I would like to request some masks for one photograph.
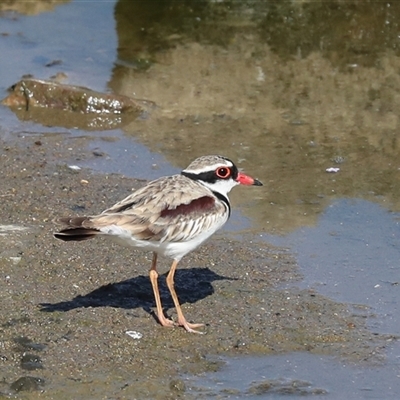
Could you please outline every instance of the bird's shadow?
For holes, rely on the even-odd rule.
[[[154,315],[152,310],[155,306],[155,302],[151,284],[148,276],[141,275],[130,279],[114,283],[110,283],[100,287],[85,295],[79,295],[70,300],[56,303],[44,303],[40,304],[43,312],[67,311],[78,308],[93,307],[111,307],[128,309],[132,309],[140,307],[150,314]],[[181,304],[188,303],[193,303],[215,293],[211,282],[221,280],[235,280],[237,279],[219,275],[208,268],[191,268],[178,270],[175,275],[175,287]],[[168,289],[165,282],[166,274],[159,276],[159,288],[164,311],[174,306]]]

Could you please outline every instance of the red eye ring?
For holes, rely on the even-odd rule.
[[[222,179],[226,179],[231,175],[231,171],[230,168],[226,167],[218,167],[216,171],[216,176]]]

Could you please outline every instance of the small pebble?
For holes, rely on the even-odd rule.
[[[14,265],[20,264],[18,263],[21,261],[21,257],[9,257],[10,260],[13,264]]]
[[[334,167],[329,167],[331,168],[327,168],[326,171],[328,173],[336,173],[340,171],[340,168]]]
[[[138,340],[142,338],[143,336],[140,332],[134,331],[126,331],[126,334],[136,340]]]

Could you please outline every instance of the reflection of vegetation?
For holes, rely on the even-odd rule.
[[[398,22],[400,14],[400,4],[395,2],[348,2],[332,1],[330,2],[314,2],[298,4],[288,3],[269,3],[268,12],[260,24],[261,34],[275,52],[284,57],[296,55],[304,57],[313,51],[320,51],[332,61],[342,63],[356,63],[367,66],[374,65],[377,53],[389,48],[399,53],[400,45],[398,34]]]
[[[138,58],[143,64],[143,59],[151,59],[156,52],[164,50],[172,46],[178,40],[190,38],[192,40],[201,42],[205,41],[216,44],[224,45],[234,33],[232,28],[222,23],[227,17],[229,3],[221,3],[211,4],[207,1],[175,0],[165,1],[161,0],[147,1],[128,1],[120,0],[117,4],[115,11],[119,41],[119,56],[121,60],[132,62],[136,65]]]
[[[395,210],[400,210],[400,180],[399,167],[400,143],[398,136],[400,121],[397,110],[400,106],[400,60],[397,41],[400,4],[360,2],[267,2],[255,1],[223,3],[194,2],[186,1],[179,2],[169,1],[155,10],[144,4],[132,4],[148,11],[141,25],[139,15],[134,26],[141,35],[140,47],[125,45],[134,54],[138,49],[158,58],[157,62],[144,74],[132,74],[122,67],[115,69],[111,86],[116,91],[154,100],[164,110],[139,126],[127,127],[126,132],[134,135],[155,151],[162,151],[174,164],[183,166],[195,156],[212,152],[226,154],[266,183],[263,194],[233,192],[232,199],[250,205],[247,213],[260,221],[268,221],[268,229],[275,227],[283,232],[314,222],[332,197],[359,197],[387,203]],[[325,172],[328,167],[340,167],[339,173],[331,174]],[[197,25],[191,26],[198,15]]]
[[[178,0],[130,1],[120,0],[116,7],[117,28],[120,44],[119,53],[121,59],[142,67],[148,65],[156,53],[172,46],[179,40],[187,40],[224,46],[228,45],[237,33],[246,33],[256,27],[262,39],[281,57],[305,57],[313,51],[320,51],[334,63],[339,65],[354,64],[369,66],[374,65],[377,53],[389,48],[399,53],[400,46],[398,34],[400,15],[400,2],[345,2],[339,1],[299,2],[235,1],[214,2],[193,0]]]
[[[31,1],[9,0],[0,0],[0,12],[14,11],[26,15],[36,15],[44,12],[48,12],[54,10],[54,8],[60,5],[70,2],[70,0],[39,0]]]

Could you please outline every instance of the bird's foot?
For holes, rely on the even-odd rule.
[[[191,323],[187,322],[185,318],[178,319],[178,322],[176,323],[170,319],[166,318],[163,314],[156,314],[160,324],[164,327],[167,327],[182,326],[187,332],[192,333],[202,334],[204,333],[196,330],[196,329],[204,326],[204,324],[200,323]]]
[[[182,320],[178,320],[178,325],[184,327],[187,332],[191,333],[204,334],[204,332],[199,332],[201,331],[196,330],[196,328],[202,327],[205,325],[201,323],[190,323],[185,320],[187,319],[180,319]]]
[[[161,315],[157,314],[157,317],[161,325],[165,327],[174,327],[175,325],[175,323],[171,320],[167,318],[162,314]]]

